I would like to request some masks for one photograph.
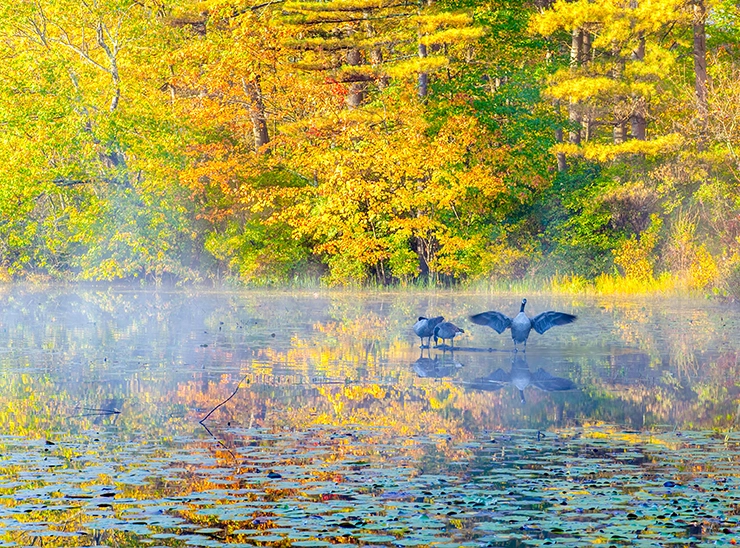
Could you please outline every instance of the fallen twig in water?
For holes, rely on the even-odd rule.
[[[239,390],[242,384],[247,378],[246,374],[239,382],[236,387],[232,394],[225,400],[220,403],[216,406],[204,417],[198,422],[205,427],[204,423],[214,412],[233,398]],[[249,381],[246,382],[249,383]]]
[[[247,378],[247,375],[240,380],[232,394],[226,399],[217,405],[200,420],[199,423],[208,433],[215,440],[229,453],[237,464],[239,464],[239,460],[234,452],[220,439],[209,429],[205,422],[215,411],[224,405],[234,397],[240,389],[241,385]]]

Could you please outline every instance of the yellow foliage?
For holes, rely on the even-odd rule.
[[[623,155],[636,154],[643,155],[650,158],[676,151],[684,142],[684,138],[680,135],[675,133],[661,136],[648,140],[643,140],[631,139],[619,144],[600,144],[593,142],[586,143],[578,150],[580,155],[587,159],[605,162],[616,158]]]
[[[614,262],[623,270],[625,278],[645,282],[653,279],[653,272],[655,260],[652,253],[656,245],[659,231],[662,225],[660,218],[653,214],[651,226],[641,234],[639,239],[634,236],[624,241],[614,252]]]
[[[690,287],[694,289],[703,289],[716,282],[719,277],[719,267],[712,256],[703,244],[697,248],[696,247],[694,260],[692,261],[688,272],[689,276]]]
[[[549,36],[562,29],[569,30],[576,28],[582,28],[603,21],[607,15],[613,13],[614,9],[606,2],[597,3],[586,0],[581,0],[574,2],[568,2],[564,0],[556,0],[550,9],[545,10],[530,20],[530,28],[535,32],[544,36]]]
[[[417,25],[419,32],[423,34],[436,32],[438,30],[445,27],[454,27],[461,28],[470,25],[473,21],[472,14],[465,12],[444,12],[442,13],[436,13],[420,15],[411,18],[411,22]]]
[[[394,65],[386,69],[386,74],[391,77],[398,78],[405,77],[410,75],[417,76],[419,72],[425,72],[432,73],[449,65],[449,60],[447,57],[438,55],[430,55],[424,58],[418,57],[414,57]]]
[[[630,92],[627,84],[605,76],[597,77],[584,77],[571,78],[549,87],[547,91],[548,95],[554,98],[577,102],[584,101],[594,98],[598,98],[601,101],[605,100],[605,96],[624,95]],[[558,72],[553,79],[563,79],[566,73]]]
[[[484,29],[480,27],[472,27],[468,28],[457,28],[441,30],[421,37],[420,42],[426,45],[453,43],[458,43],[477,40],[485,34]]]
[[[355,10],[370,9],[377,9],[387,7],[390,3],[383,0],[332,0],[327,2],[310,2],[293,1],[285,3],[284,8],[289,11],[336,11],[340,12],[349,9]]]

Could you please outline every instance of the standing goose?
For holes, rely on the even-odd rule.
[[[442,339],[443,343],[448,338],[451,342],[450,347],[454,350],[454,337],[459,333],[464,333],[464,330],[456,326],[450,322],[443,322],[434,327],[434,337],[435,345],[438,345],[438,339]]]
[[[551,311],[543,312],[532,318],[528,317],[524,311],[527,302],[526,298],[522,300],[520,311],[513,319],[501,313],[494,311],[489,311],[474,315],[470,318],[475,324],[488,326],[501,334],[505,329],[510,328],[516,351],[518,343],[524,343],[525,351],[527,339],[532,328],[541,335],[554,326],[569,324],[576,320],[577,316],[561,312]]]
[[[421,348],[428,348],[431,343],[431,339],[434,334],[434,330],[436,326],[444,321],[444,316],[439,316],[433,318],[419,317],[417,322],[414,324],[413,329],[417,336],[419,336],[421,340]],[[427,338],[427,345],[424,344],[424,338]]]

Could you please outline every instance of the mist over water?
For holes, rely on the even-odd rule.
[[[467,320],[471,313],[496,309],[512,316],[518,311],[518,296],[489,297],[480,295],[325,292],[249,292],[86,290],[59,289],[46,291],[13,289],[0,297],[0,370],[7,383],[24,374],[36,379],[42,376],[58,395],[71,393],[83,404],[105,395],[126,400],[143,391],[173,403],[181,386],[197,382],[205,402],[217,403],[218,394],[209,394],[210,384],[233,386],[243,377],[258,391],[268,385],[276,395],[316,394],[316,388],[334,384],[375,385],[386,387],[447,383],[459,388],[498,369],[511,370],[514,361],[513,346],[508,330],[501,335]],[[528,313],[533,314],[549,309],[568,311],[580,316],[574,324],[553,328],[542,336],[532,332],[522,366],[571,379],[580,389],[566,394],[533,394],[532,406],[554,408],[568,401],[568,412],[556,420],[560,425],[598,419],[634,427],[668,423],[681,427],[687,422],[699,426],[692,406],[700,402],[718,410],[732,403],[740,333],[737,307],[719,303],[657,299],[629,300],[531,297]],[[467,331],[456,338],[456,353],[421,348],[411,328],[418,315],[441,314]],[[465,424],[471,430],[510,426],[505,419],[513,407],[517,426],[545,428],[551,425],[539,417],[536,424],[525,424],[531,405],[522,408],[514,392],[503,392],[481,405],[498,407],[496,424]],[[659,403],[668,398],[671,404],[662,410]],[[713,425],[710,411],[705,426]]]

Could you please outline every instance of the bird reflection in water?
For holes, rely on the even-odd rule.
[[[447,354],[441,355],[436,355],[432,358],[424,355],[422,350],[421,356],[416,361],[412,363],[412,367],[419,377],[428,378],[442,378],[454,376],[463,365],[454,359],[454,355],[448,356]]]
[[[540,368],[533,372],[530,370],[525,353],[517,353],[513,355],[511,371],[507,372],[500,367],[487,376],[478,378],[466,384],[468,388],[491,391],[498,390],[509,384],[513,385],[518,389],[522,405],[526,403],[524,390],[531,386],[547,392],[564,391],[572,390],[577,388],[576,384],[569,379],[562,377],[557,377]]]

